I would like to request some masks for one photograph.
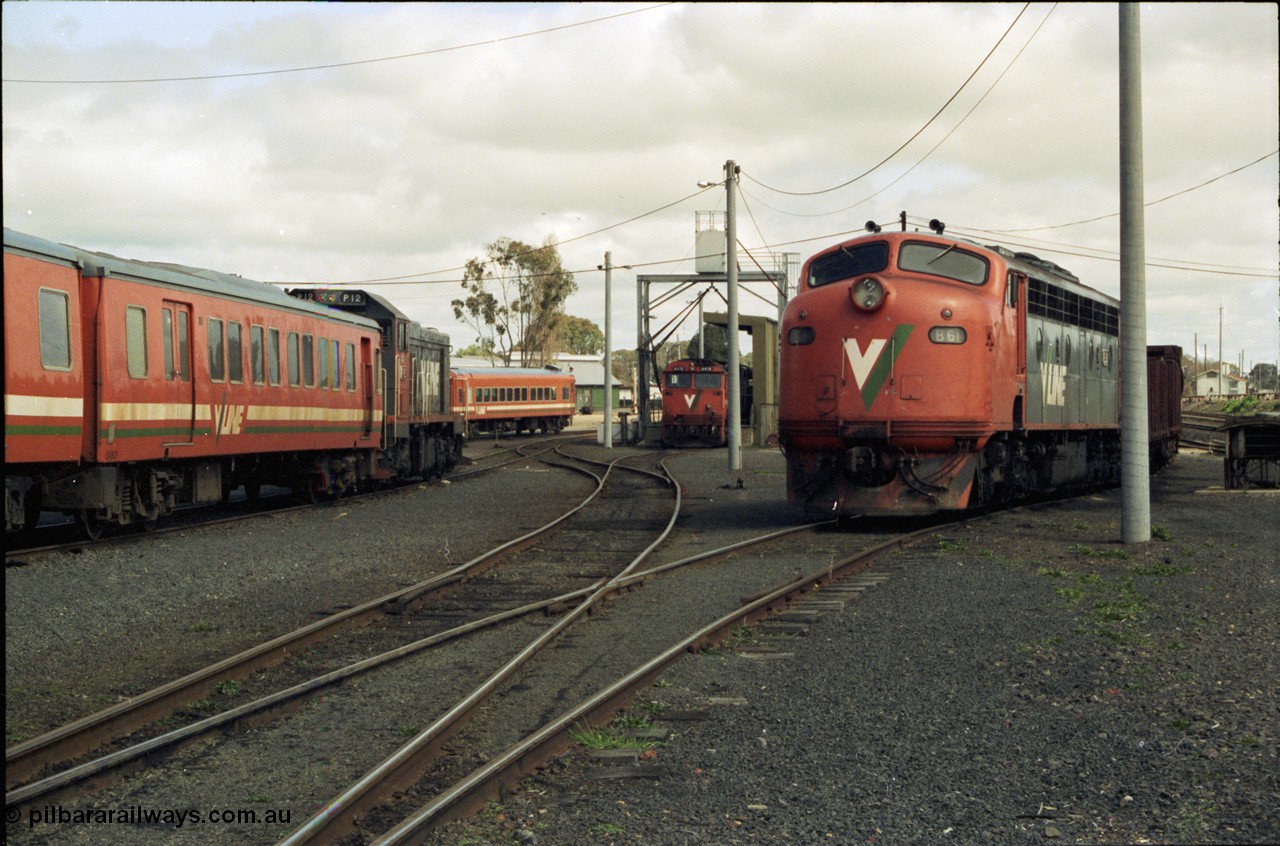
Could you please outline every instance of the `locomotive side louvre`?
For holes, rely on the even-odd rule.
[[[1119,301],[1084,286],[1059,268],[1055,274],[1015,259],[1012,266],[1026,270],[1018,278],[1025,279],[1024,318],[1026,393],[1024,424],[1028,428],[1117,428],[1119,416]]]
[[[1035,257],[926,232],[863,235],[817,254],[804,265],[800,290],[784,314],[779,431],[788,459],[788,498],[812,511],[849,515],[926,513],[1018,499],[1030,493],[1069,485],[1118,480],[1118,302],[1079,283],[1068,271]]]

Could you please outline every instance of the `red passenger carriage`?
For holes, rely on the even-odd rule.
[[[6,229],[4,267],[6,531],[30,527],[42,509],[67,513],[92,537],[108,524],[151,524],[179,503],[214,503],[242,484],[252,496],[263,483],[291,486],[313,495],[338,493],[377,475],[384,438],[383,385],[372,377],[380,368],[382,334],[376,322],[293,299],[272,286],[213,271],[176,265],[139,262],[65,246]]]
[[[684,445],[694,442],[709,446],[724,446],[726,442],[728,385],[726,369],[719,362],[702,359],[682,359],[667,365],[662,378],[662,444],[668,447]]]
[[[576,401],[576,381],[572,375],[550,366],[545,368],[482,368],[454,367],[450,375],[451,391],[454,410],[464,417],[468,436],[504,433],[519,434],[524,431],[559,432],[571,423]]]

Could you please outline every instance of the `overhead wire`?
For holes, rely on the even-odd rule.
[[[1150,207],[1206,186],[1226,177],[1242,171],[1260,163],[1280,153],[1279,148],[1253,161],[1191,187],[1175,192],[1159,199],[1144,204],[1144,208]],[[1017,229],[995,230],[988,230],[993,233],[1020,233],[1065,228],[1094,222],[1120,216],[1118,212],[1082,220],[1047,226]]]
[[[497,44],[539,36],[574,28],[596,24],[653,10],[674,4],[668,2],[587,20],[570,23],[534,31],[434,49],[374,58],[279,69],[172,77],[109,79],[70,79],[66,80],[7,78],[1,81],[8,83],[33,84],[63,84],[94,85],[163,83],[218,80],[302,73],[418,58]]]
[[[1030,3],[1026,3],[1001,37],[961,85],[927,122],[895,150],[875,165],[861,174],[832,187],[815,191],[790,191],[770,186],[743,170],[742,175],[764,188],[778,193],[793,196],[814,196],[835,191],[854,183],[873,173],[893,158],[924,132],[961,93],[990,59],[1029,8]]]
[[[811,214],[787,212],[762,203],[772,210],[785,215],[797,217],[821,217],[846,212],[880,195],[907,176],[926,160],[957,131],[986,99],[1012,68],[1041,30],[1059,4],[1054,3],[1023,45],[982,95],[951,129],[930,149],[906,170],[875,192],[852,204],[836,210]]]

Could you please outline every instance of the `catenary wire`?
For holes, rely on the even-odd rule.
[[[70,79],[64,80],[11,78],[1,80],[6,83],[25,84],[64,84],[93,85],[163,83],[216,80],[302,73],[320,70],[343,68],[423,57],[513,41],[604,22],[668,6],[673,3],[662,3],[656,5],[525,33],[412,53],[366,59],[281,69],[173,77],[110,79]]]
[[[1026,3],[1004,33],[971,74],[927,122],[895,150],[878,163],[863,173],[835,186],[815,191],[791,191],[773,187],[755,178],[745,171],[741,174],[763,188],[782,194],[793,196],[814,196],[838,190],[864,178],[877,170],[892,159],[925,131],[959,95],[968,85],[1000,46],[1029,7],[1031,3]]]

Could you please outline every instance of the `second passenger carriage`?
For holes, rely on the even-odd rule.
[[[558,432],[570,424],[574,413],[576,397],[576,385],[574,377],[555,368],[476,368],[454,367],[450,375],[450,392],[456,411],[463,417],[468,435],[532,432]]]

